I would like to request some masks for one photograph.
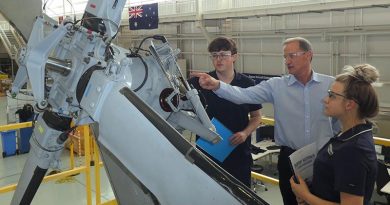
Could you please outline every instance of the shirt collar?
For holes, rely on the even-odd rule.
[[[307,83],[316,82],[321,82],[322,80],[320,78],[318,73],[317,73],[313,70],[312,69],[312,73],[311,80]],[[294,75],[290,74],[288,74],[289,76],[288,86],[290,86],[297,82],[299,82],[295,77]]]
[[[318,82],[322,82],[322,79],[320,78],[318,73],[317,73],[313,70],[312,69],[313,74],[312,77],[312,81]]]
[[[340,136],[336,135],[336,136],[339,136],[334,138],[339,141],[346,141],[353,136],[359,133],[361,133],[367,131],[371,131],[372,129],[372,123],[371,123],[367,121],[365,124],[361,124],[357,125],[354,127],[341,134]]]

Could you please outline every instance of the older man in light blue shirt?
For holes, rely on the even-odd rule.
[[[289,147],[296,150],[310,143],[320,141],[326,142],[333,136],[332,119],[322,114],[324,105],[321,102],[334,79],[333,77],[320,74],[313,71],[311,80],[305,86],[301,83],[292,75],[272,78],[257,85],[246,89],[240,89],[239,87],[231,86],[221,81],[219,90],[214,91],[217,95],[237,104],[247,103],[249,104],[264,103],[268,102],[274,104],[275,132],[275,140],[276,144]]]
[[[311,61],[313,57],[313,53],[310,42],[306,39],[299,37],[287,39],[283,44],[283,49],[285,64],[289,74],[281,77],[272,78],[257,85],[245,89],[229,85],[215,79],[205,73],[197,74],[199,78],[199,84],[205,89],[212,89],[218,96],[239,104],[246,103],[251,103],[255,104],[268,102],[274,104],[275,132],[275,140],[276,144],[281,145],[281,149],[278,162],[279,180],[279,185],[283,199],[285,205],[296,205],[297,203],[295,196],[291,189],[289,181],[292,175],[291,167],[290,166],[288,156],[297,149],[314,142],[321,144],[326,142],[339,130],[339,126],[337,122],[332,123],[332,119],[323,115],[323,105],[322,100],[326,95],[329,88],[334,79],[333,77],[314,72],[311,66]]]

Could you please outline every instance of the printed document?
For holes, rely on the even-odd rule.
[[[289,156],[290,160],[291,166],[295,175],[299,175],[307,182],[305,183],[309,183],[312,181],[313,171],[313,166],[317,153],[317,148],[316,143],[312,143],[296,151]]]

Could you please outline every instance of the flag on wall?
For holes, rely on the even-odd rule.
[[[155,3],[151,4],[134,6],[129,8],[129,26],[130,30],[149,29],[154,29],[158,28],[158,3]]]

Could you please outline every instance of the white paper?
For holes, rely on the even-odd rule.
[[[312,181],[313,171],[313,166],[317,153],[317,148],[316,143],[312,143],[296,151],[289,156],[291,164],[293,170],[296,175],[300,175],[306,182],[306,183],[310,183]]]

